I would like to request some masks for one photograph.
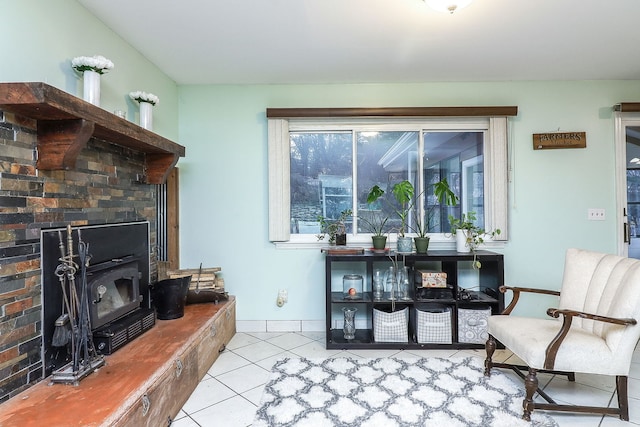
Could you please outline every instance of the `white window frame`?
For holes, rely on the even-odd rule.
[[[500,229],[502,233],[492,242],[488,242],[488,246],[501,247],[508,238],[508,127],[508,121],[506,116],[494,117],[439,117],[395,118],[391,117],[335,119],[327,118],[312,119],[306,118],[268,118],[269,201],[269,240],[279,248],[313,248],[326,246],[326,242],[318,241],[314,234],[291,234],[290,201],[290,131],[337,131],[342,130],[417,131],[419,135],[419,152],[423,151],[423,130],[446,130],[450,131],[467,130],[481,131],[485,133],[484,144],[485,227],[489,230]],[[443,233],[433,233],[431,237],[430,247],[436,249],[449,249],[454,247],[455,243],[451,235]],[[371,234],[365,233],[348,235],[348,245],[369,247],[371,240]],[[396,233],[391,233],[388,240],[392,245],[396,242]],[[357,206],[357,193],[353,192],[354,201],[353,206]],[[357,186],[354,161],[354,186]],[[422,169],[421,158],[417,168]]]

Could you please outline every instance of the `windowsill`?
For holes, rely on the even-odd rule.
[[[272,242],[277,249],[305,249],[320,250],[331,246],[325,241],[318,241],[315,235],[298,235],[292,234],[289,241],[279,242]],[[429,250],[455,250],[455,239],[452,237],[445,237],[443,234],[438,236],[430,236]],[[371,235],[361,235],[357,236],[347,235],[347,247],[372,248]],[[491,250],[500,250],[504,248],[507,242],[505,241],[486,241],[481,245],[480,249]],[[394,234],[387,238],[387,247],[393,250],[396,248],[397,236]]]

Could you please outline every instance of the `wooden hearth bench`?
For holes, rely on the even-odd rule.
[[[59,384],[50,385],[50,381],[46,379],[0,405],[0,426],[5,427],[110,426],[168,426],[178,413],[199,382],[235,333],[235,297],[230,296],[228,301],[220,304],[206,303],[185,306],[185,317],[172,320],[158,320],[153,328],[111,355],[105,356],[106,364],[79,382],[78,386]]]

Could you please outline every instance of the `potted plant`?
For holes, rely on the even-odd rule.
[[[415,191],[413,186],[409,181],[405,180],[394,185],[391,191],[399,205],[392,207],[400,219],[401,224],[398,230],[398,252],[412,252],[412,238],[404,236],[407,228],[407,221],[409,213],[414,204],[414,197]],[[367,202],[372,203],[376,201],[385,194],[385,191],[376,184],[370,191]]]
[[[405,180],[395,184],[392,188],[392,192],[400,207],[396,211],[401,221],[401,225],[398,231],[398,252],[402,252],[406,253],[412,251],[412,238],[405,236],[405,230],[407,230],[407,220],[410,212],[413,207],[415,202],[414,198],[415,190],[412,184],[409,181]]]
[[[323,240],[326,234],[329,236],[328,244],[337,245],[346,245],[346,219],[352,215],[352,209],[347,209],[342,211],[337,220],[329,220],[320,214],[317,219],[320,223],[320,233],[316,236],[318,240]]]
[[[372,240],[374,249],[379,250],[383,250],[386,246],[387,237],[384,233],[384,228],[389,218],[387,217],[380,211],[373,210],[371,207],[385,191],[381,190],[376,184],[370,191],[367,197],[367,203],[369,207],[369,213],[368,217],[362,216],[357,217],[364,224],[364,228],[373,233]]]
[[[421,218],[417,217],[415,224],[415,226],[410,226],[411,230],[415,233],[414,242],[417,253],[426,253],[429,245],[429,238],[427,234],[430,230],[430,219],[433,213],[431,210],[437,206],[431,206],[429,210],[425,212],[425,216]],[[446,178],[444,178],[435,184],[434,185],[434,193],[440,205],[445,204],[449,206],[456,206],[458,198],[450,188]]]
[[[472,211],[465,214],[463,212],[461,219],[456,218],[450,215],[449,220],[451,226],[452,232],[456,237],[456,248],[458,252],[474,252],[473,267],[480,268],[481,264],[476,258],[476,251],[479,245],[483,243],[486,236],[493,238],[501,233],[501,229],[496,229],[491,231],[487,231],[481,227],[475,225],[476,217],[476,213]]]
[[[428,227],[428,221],[422,221],[418,220],[416,223],[416,227],[413,229],[416,234],[414,238],[414,243],[417,253],[427,253],[428,248],[430,239],[427,235]]]

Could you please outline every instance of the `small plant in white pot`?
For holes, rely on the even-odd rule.
[[[474,252],[473,268],[481,268],[481,264],[476,258],[476,251],[479,245],[481,245],[486,237],[494,238],[502,232],[499,228],[491,231],[487,231],[483,228],[475,225],[476,217],[476,213],[471,211],[464,214],[463,212],[461,219],[456,218],[450,215],[449,220],[451,226],[452,232],[456,237],[456,250],[459,252]]]

